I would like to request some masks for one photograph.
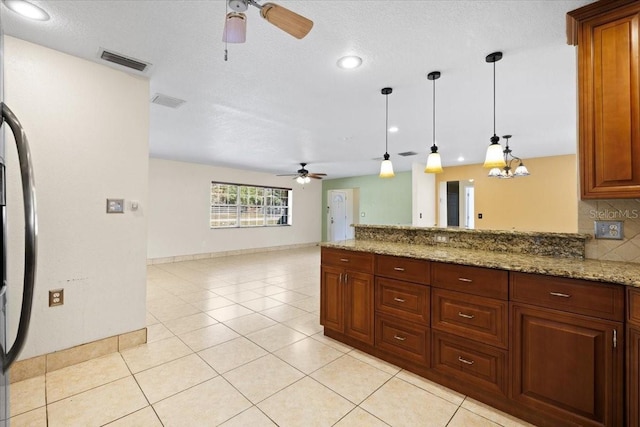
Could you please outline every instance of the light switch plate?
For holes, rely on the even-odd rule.
[[[623,238],[624,225],[623,221],[594,221],[595,227],[594,233],[596,239],[605,239],[622,240]]]
[[[109,213],[124,213],[124,199],[107,199],[106,212]]]

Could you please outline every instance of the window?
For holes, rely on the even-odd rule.
[[[211,190],[210,228],[256,227],[263,226],[279,226],[292,224],[291,211],[292,189],[257,186],[212,182]]]

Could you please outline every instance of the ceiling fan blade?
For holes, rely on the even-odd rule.
[[[305,37],[313,27],[313,22],[310,20],[286,8],[273,3],[265,3],[261,9],[261,16],[269,22],[284,31],[300,40]]]
[[[279,174],[275,176],[291,176],[296,177],[300,175],[297,173],[293,173],[295,174]]]
[[[327,176],[327,174],[325,173],[311,173],[308,175],[323,176]]]
[[[322,177],[318,176],[310,175],[306,175],[310,178],[317,179],[319,180],[324,179]]]

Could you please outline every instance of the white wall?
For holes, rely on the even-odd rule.
[[[289,177],[280,177],[270,174],[204,165],[156,159],[151,158],[149,165],[149,193],[148,250],[147,255],[149,259],[271,247],[300,244],[315,243],[321,241],[321,182],[313,180],[302,187]],[[210,202],[210,186],[212,181],[293,188],[293,225],[289,227],[267,227],[220,229],[210,229],[209,224]]]
[[[412,226],[433,227],[436,223],[436,208],[434,203],[435,197],[435,175],[430,173],[424,173],[425,165],[417,163],[412,163]]]
[[[23,124],[30,142],[36,182],[39,228],[39,257],[33,314],[27,344],[20,357],[24,359],[145,327],[146,259],[146,233],[149,107],[149,81],[145,79],[10,37],[5,37],[5,100]],[[10,242],[9,279],[9,334],[11,343],[17,327],[22,283],[22,267],[18,241],[22,241],[20,197],[14,190],[17,181],[15,145],[12,137],[6,136],[9,171],[11,185],[9,219]],[[136,212],[127,209],[124,214],[105,214],[107,197],[140,201],[141,209]],[[48,289],[65,288],[65,302],[63,306],[48,308]]]

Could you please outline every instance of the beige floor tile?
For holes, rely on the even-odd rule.
[[[261,311],[261,313],[279,322],[282,322],[307,314],[307,312],[297,308],[284,304],[279,306],[268,309]]]
[[[171,293],[160,287],[156,286],[147,286],[147,291],[146,298],[147,302],[149,302],[160,299],[168,299],[174,297]]]
[[[200,427],[211,426],[216,426],[253,406],[250,402],[221,377],[219,376],[155,404],[154,407],[160,419],[165,427],[175,427],[196,426]]]
[[[226,379],[245,396],[254,403],[258,403],[268,397],[303,377],[302,373],[276,357],[270,354],[223,374]]]
[[[354,408],[353,404],[327,388],[308,377],[306,377],[261,402],[257,406],[281,427],[294,427],[298,426],[315,427],[331,426]]]
[[[270,327],[245,335],[247,338],[269,351],[272,352],[307,337],[305,335],[281,324],[277,324]]]
[[[11,384],[9,396],[10,398],[10,415],[15,416],[27,412],[46,405],[45,395],[45,375],[36,377]]]
[[[219,426],[224,427],[245,427],[249,426],[254,427],[277,427],[264,413],[254,406],[249,409],[232,418]]]
[[[221,322],[227,321],[235,318],[254,313],[253,311],[249,309],[238,304],[228,306],[224,307],[213,310],[207,312],[208,315]]]
[[[216,294],[207,290],[199,290],[192,293],[180,294],[179,298],[185,302],[192,303],[209,299],[216,297]]]
[[[179,335],[212,325],[218,323],[216,320],[204,313],[199,313],[168,321],[163,324],[175,335]]]
[[[266,296],[255,299],[241,303],[241,305],[250,309],[254,311],[262,311],[271,308],[279,306],[285,304],[281,302]]]
[[[149,312],[147,310],[146,315],[146,319],[145,324],[148,326],[156,324],[158,324],[160,321],[154,316]]]
[[[223,287],[219,287],[212,291],[215,293],[220,296],[224,296],[226,295],[238,293],[243,291],[242,287],[239,286],[235,284],[231,284]]]
[[[324,336],[322,332],[310,336],[312,338],[341,352],[346,353],[352,351],[353,347],[347,345],[328,337]]]
[[[239,292],[230,294],[226,294],[224,297],[236,303],[241,303],[259,298],[263,298],[263,295],[249,290],[244,290]]]
[[[465,398],[465,395],[457,392],[446,387],[426,379],[411,372],[403,370],[397,374],[396,377],[410,383],[446,400],[456,405],[461,405]]]
[[[333,426],[336,427],[388,427],[389,425],[359,407],[357,407],[349,413]]]
[[[156,298],[151,300],[147,300],[147,310],[151,312],[158,311],[166,310],[178,306],[186,304],[184,301],[164,290],[163,291],[167,294],[161,298]]]
[[[355,350],[351,352],[350,351],[349,355],[373,366],[392,375],[396,375],[402,369],[397,366],[373,356],[370,355],[359,350]]]
[[[307,298],[289,303],[290,305],[308,312],[312,312],[319,311],[320,307],[320,301],[319,297],[307,297]]]
[[[175,336],[167,339],[155,342],[144,344],[134,348],[125,350],[121,353],[131,372],[136,373],[149,368],[174,360],[192,353],[191,349]]]
[[[341,357],[343,353],[325,345],[311,338],[306,338],[283,348],[273,353],[278,357],[290,364],[304,373],[309,374],[316,370]]]
[[[277,322],[259,313],[253,313],[248,315],[226,321],[224,324],[234,330],[241,335],[245,335],[275,325]]]
[[[181,358],[161,365],[139,373],[134,376],[150,403],[154,403],[215,377],[217,374],[211,367],[196,354],[192,354]]]
[[[392,377],[391,375],[355,358],[347,354],[332,362],[310,375],[318,381],[358,405]]]
[[[292,328],[309,336],[313,335],[319,332],[323,331],[323,326],[319,322],[319,316],[312,314],[307,314],[294,318],[283,323],[283,324]]]
[[[46,374],[46,384],[47,402],[51,403],[88,390],[114,381],[129,376],[130,372],[127,366],[119,353],[114,353],[109,355],[94,359],[54,371]]]
[[[10,418],[10,427],[47,427],[47,412],[46,407],[42,406],[40,408],[23,413],[19,415],[14,416]],[[10,391],[13,392],[13,389]]]
[[[428,427],[444,427],[453,416],[458,406],[397,378],[393,378],[384,385],[360,405],[363,409],[391,425],[399,427],[413,427],[418,425]]]
[[[219,323],[181,335],[178,337],[194,351],[197,352],[235,338],[241,336],[223,324]]]
[[[127,377],[57,402],[48,405],[48,427],[94,426],[106,424],[145,407],[148,403],[133,377]]]
[[[151,406],[147,406],[147,407],[108,424],[109,427],[162,427],[162,424],[155,413]]]
[[[234,302],[218,295],[217,297],[215,297],[200,301],[195,301],[190,304],[197,308],[201,311],[206,312],[235,304]]]
[[[284,303],[290,303],[295,301],[299,301],[308,298],[309,296],[298,292],[292,291],[287,291],[272,295],[270,297],[276,300],[280,301]]]
[[[265,296],[268,296],[284,292],[287,290],[285,288],[274,285],[268,285],[261,288],[257,288],[253,289],[253,292],[255,292]]]
[[[452,419],[447,425],[447,427],[500,427],[500,425],[493,422],[479,415],[473,413],[463,408],[459,408]]]
[[[257,359],[267,354],[265,350],[254,343],[243,337],[237,338],[204,350],[198,353],[203,359],[219,373],[224,373]]]
[[[307,296],[318,297],[320,296],[320,284],[319,280],[316,280],[312,285],[296,288],[295,289],[296,292],[307,295]]]
[[[147,343],[158,341],[175,336],[163,323],[158,323],[153,325],[147,326]]]
[[[200,311],[199,309],[190,304],[180,301],[180,304],[174,305],[167,307],[162,307],[156,308],[148,307],[148,309],[156,318],[162,322],[187,316],[197,313]]]
[[[473,399],[467,397],[462,404],[461,407],[473,413],[481,416],[505,427],[533,427],[533,425],[526,422]]]

